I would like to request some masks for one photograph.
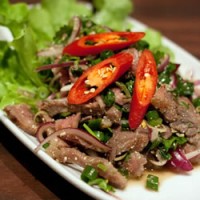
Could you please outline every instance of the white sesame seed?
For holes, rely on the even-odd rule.
[[[89,85],[90,80],[89,82],[88,78],[86,81],[85,79],[85,84]]]
[[[96,89],[95,88],[91,88],[90,91],[92,93],[94,93]]]
[[[91,92],[87,90],[83,92],[85,93],[83,94],[89,94]]]
[[[149,77],[151,75],[149,73],[145,73],[144,76],[145,77]]]

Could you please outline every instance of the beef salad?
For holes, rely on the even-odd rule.
[[[49,92],[47,98],[40,99],[35,102],[29,101],[7,105],[3,108],[9,119],[27,133],[38,139],[38,145],[34,153],[42,150],[59,162],[65,165],[74,164],[82,167],[80,178],[90,185],[95,185],[107,192],[112,192],[115,188],[122,189],[126,188],[128,180],[142,177],[146,170],[157,170],[161,169],[174,170],[178,173],[190,171],[200,162],[200,116],[199,112],[200,98],[195,92],[195,88],[199,83],[194,83],[183,79],[178,72],[180,66],[164,51],[149,49],[149,43],[144,39],[146,32],[116,31],[106,26],[99,25],[87,18],[75,16],[57,32],[51,45],[36,52],[41,64],[36,70],[44,84],[49,86]],[[146,186],[151,189],[158,190],[159,177],[149,174]],[[35,98],[28,92],[20,91],[27,98]]]

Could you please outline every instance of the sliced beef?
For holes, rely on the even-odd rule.
[[[198,133],[200,133],[200,117],[199,113],[197,113],[194,107],[189,99],[185,97],[181,97],[177,99],[177,114],[178,116],[176,121],[171,123],[170,126],[176,130],[181,131],[179,132],[184,133],[188,136],[192,136]]]
[[[66,99],[67,98],[62,98],[64,99],[49,100],[45,100],[40,102],[38,106],[39,110],[41,110],[45,111],[51,116],[55,116],[57,114],[67,112],[69,111],[68,106]]]
[[[188,141],[184,148],[185,153],[190,153],[188,152],[194,151],[200,148],[200,117],[199,113],[197,113],[194,107],[189,99],[185,97],[181,97],[175,98],[171,93],[167,91],[165,87],[163,86],[157,90],[152,100],[152,105],[160,111],[169,124],[170,127],[179,132],[185,134],[185,137],[186,135]],[[199,163],[200,161],[200,156],[196,156],[196,157],[191,159],[192,164],[193,163]]]
[[[176,130],[189,136],[196,135],[194,134],[200,133],[200,115],[196,112],[194,107],[188,98],[184,97],[180,97],[174,98],[173,94],[166,90],[167,89],[163,86],[159,88],[158,88],[151,102],[154,107],[160,111],[166,120],[167,123],[169,123],[170,127]]]
[[[97,101],[90,101],[90,102],[83,104],[79,105],[75,105],[69,104],[68,107],[70,112],[80,112],[86,115],[89,115],[101,117],[104,113],[105,111]]]
[[[200,134],[196,134],[187,138],[188,140],[188,141],[184,147],[184,149],[183,147],[184,151],[186,154],[194,151],[200,149]],[[190,160],[193,164],[200,164],[200,155],[196,156]]]
[[[89,156],[84,153],[80,152],[78,149],[74,148],[70,148],[61,146],[57,146],[54,144],[55,145],[50,145],[46,150],[47,153],[59,162],[65,164],[76,164],[84,168],[87,165],[93,166],[99,173],[104,178],[109,180],[109,183],[113,185],[113,186],[121,189],[125,188],[125,187],[127,183],[127,179],[119,173],[117,169],[106,159],[99,157],[95,157]],[[97,166],[100,164],[104,165],[106,170],[103,170]]]
[[[65,128],[78,128],[79,123],[81,119],[81,113],[76,113],[78,114],[74,114],[65,118],[66,119],[59,119],[55,121],[55,129],[58,130]]]
[[[111,119],[109,120],[113,123],[119,124],[121,120],[122,114],[122,112],[114,106],[113,106],[107,110],[105,114],[108,119]]]
[[[128,159],[127,159],[123,162],[122,167],[126,169],[129,173],[129,177],[134,177],[136,178],[142,176],[143,173],[145,169],[145,167],[144,167],[147,162],[147,161],[146,157],[142,154],[136,151],[132,152],[128,157]]]
[[[149,131],[148,129],[140,128],[139,128],[134,131],[122,131],[119,129],[115,130],[113,134],[113,136],[106,144],[112,148],[110,155],[110,159],[111,161],[114,160],[117,155],[119,155],[124,152],[129,151],[136,151],[140,152],[141,151],[145,148],[149,141],[149,134],[148,136]]]
[[[164,117],[167,122],[171,122],[176,121],[177,117],[177,104],[175,100],[175,98],[171,93],[166,90],[165,86],[161,86],[159,89],[158,87],[151,101],[151,104],[162,113]]]
[[[34,121],[34,115],[32,111],[31,110],[30,106],[29,106],[26,104],[18,104],[16,105],[10,105],[5,107],[4,110],[7,114],[8,118],[20,128],[27,133],[32,135],[36,135],[35,134],[39,125]]]
[[[68,105],[66,97],[62,99],[50,100],[45,100],[43,101],[38,105],[40,110],[43,110],[47,112],[50,116],[54,116],[60,113],[66,112],[70,112],[75,113],[80,112],[86,115],[88,115],[101,116],[104,112],[104,108],[103,110],[97,101],[93,101],[83,104],[79,105],[75,105],[69,104]]]

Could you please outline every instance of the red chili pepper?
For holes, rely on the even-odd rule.
[[[119,50],[127,47],[143,38],[145,34],[144,32],[105,32],[107,33],[102,33],[84,36],[77,40],[76,40],[64,48],[63,53],[64,54],[69,54],[74,56],[78,56],[95,55],[105,50]]]
[[[133,55],[127,52],[122,52],[117,54],[116,54],[101,62],[89,68],[80,76],[73,86],[69,92],[67,99],[68,99],[68,103],[73,104],[81,104],[86,102],[97,95],[98,94],[102,91],[109,85],[115,81],[125,73],[130,67],[132,63],[133,59]]]
[[[133,94],[131,103],[130,107],[129,120],[129,125],[131,129],[136,129],[141,123],[144,117],[152,98],[155,92],[157,84],[158,75],[157,70],[156,63],[152,54],[150,50],[144,50],[142,53],[141,57],[139,58],[138,65],[136,71],[136,75],[135,82],[133,90]]]

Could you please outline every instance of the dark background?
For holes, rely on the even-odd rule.
[[[0,180],[0,200],[46,200],[69,199],[79,199],[79,195],[82,199],[93,200],[91,198],[74,187],[54,172],[35,156],[20,142],[0,123],[0,171],[1,175]],[[164,35],[188,51],[199,59],[200,59],[200,0],[194,0],[187,1],[179,0],[170,0],[166,1],[154,0],[134,0],[134,10],[132,14],[133,17],[154,28],[159,30]],[[25,1],[26,2],[39,2],[33,0]],[[16,0],[12,0],[11,2],[17,2]]]

